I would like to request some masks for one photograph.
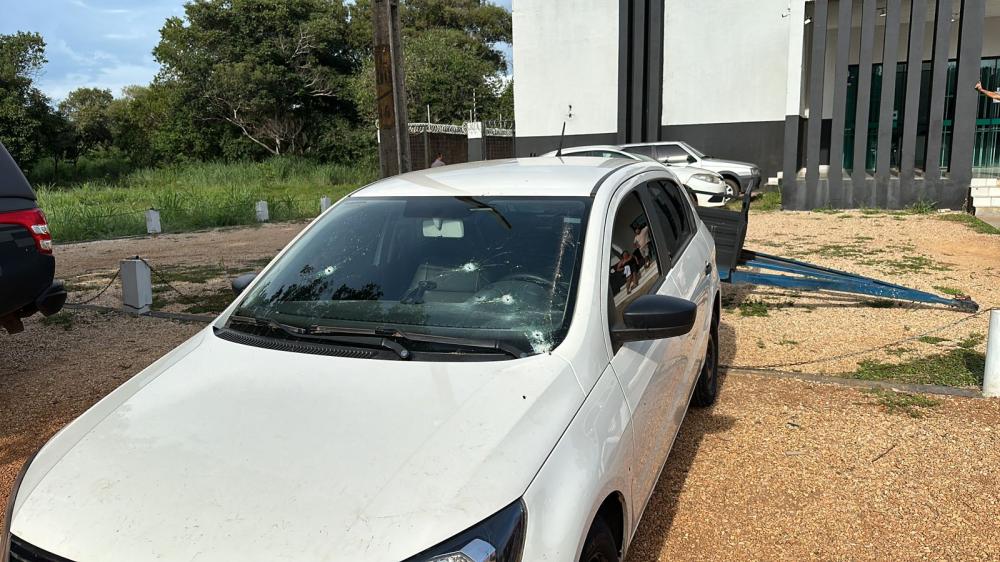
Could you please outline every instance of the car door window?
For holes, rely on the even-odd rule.
[[[665,161],[669,158],[682,157],[691,162],[690,154],[680,146],[675,144],[667,144],[665,145],[657,145],[656,150],[656,158],[661,161]]]
[[[653,147],[648,145],[641,145],[639,146],[631,146],[625,147],[626,151],[634,154],[638,154],[653,157]]]
[[[624,198],[617,209],[613,223],[610,244],[611,248],[609,270],[610,280],[609,285],[610,299],[614,306],[609,307],[610,321],[612,325],[621,321],[623,310],[639,296],[650,293],[657,285],[661,276],[658,255],[648,216],[637,194],[633,192]]]
[[[689,203],[684,199],[684,195],[678,187],[673,182],[663,181],[649,183],[647,189],[652,202],[651,211],[655,216],[656,228],[663,241],[661,261],[667,270],[681,254],[693,235],[695,229]]]

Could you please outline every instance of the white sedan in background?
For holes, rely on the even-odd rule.
[[[233,281],[239,297],[214,323],[122,385],[54,436],[30,461],[14,485],[0,549],[0,560],[43,562],[230,561],[615,562],[623,559],[689,406],[712,404],[717,393],[720,295],[713,239],[675,178],[660,164],[616,158],[531,158],[439,167],[382,180],[349,195],[310,224],[256,278]]]
[[[695,194],[699,206],[706,207],[718,207],[724,205],[728,200],[736,197],[736,192],[724,179],[721,175],[716,172],[683,164],[674,165],[669,163],[662,163],[651,157],[626,151],[619,147],[612,145],[592,145],[578,147],[564,148],[561,152],[561,156],[583,156],[605,158],[622,158],[659,163],[669,168],[683,185],[687,187]],[[560,151],[553,151],[542,155],[548,157],[554,156]]]

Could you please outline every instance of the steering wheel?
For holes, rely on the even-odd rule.
[[[508,281],[521,281],[533,283],[541,286],[547,288],[551,287],[552,283],[552,280],[534,274],[522,273],[516,273],[504,277],[496,282],[498,283]]]

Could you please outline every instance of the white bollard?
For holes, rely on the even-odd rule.
[[[139,314],[144,314],[149,312],[152,301],[152,293],[151,272],[149,266],[140,259],[128,259],[120,261],[120,275],[122,286],[122,296],[123,308],[128,312]]]
[[[332,203],[330,198],[324,195],[320,200],[320,207],[321,213],[326,211],[330,207]]]
[[[256,218],[258,222],[267,222],[269,219],[269,214],[267,201],[258,201],[255,208],[256,212]]]
[[[990,312],[987,347],[983,388],[983,395],[986,397],[1000,397],[1000,309],[995,309]]]
[[[162,232],[159,212],[155,209],[151,208],[145,212],[145,216],[147,232],[149,234],[158,234]]]

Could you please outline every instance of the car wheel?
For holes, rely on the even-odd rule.
[[[740,192],[740,188],[739,183],[734,180],[730,178],[725,178],[724,182],[726,185],[726,196],[730,198],[734,198],[738,196]]]
[[[719,346],[717,325],[714,324],[709,334],[709,340],[706,352],[704,364],[695,388],[692,401],[695,406],[704,407],[712,405],[715,401],[717,395],[718,383],[718,350]]]
[[[617,562],[620,560],[617,548],[612,531],[603,518],[598,517],[594,522],[588,534],[585,542],[580,560],[582,562]]]

